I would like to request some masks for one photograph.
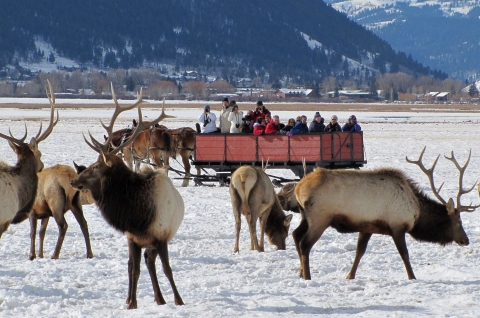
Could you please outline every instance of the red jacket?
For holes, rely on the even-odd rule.
[[[261,125],[256,125],[253,127],[253,131],[254,135],[261,135],[265,133],[265,126]]]
[[[265,134],[275,134],[279,132],[279,128],[278,130],[277,128],[274,121],[272,119],[266,126],[265,130]]]

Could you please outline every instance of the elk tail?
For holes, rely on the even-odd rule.
[[[256,173],[254,174],[241,174],[239,177],[240,184],[238,184],[239,188],[239,192],[242,202],[241,211],[243,215],[250,215],[251,213],[249,202],[250,193],[252,189],[256,183],[258,178]]]

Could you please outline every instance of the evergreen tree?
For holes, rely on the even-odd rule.
[[[479,92],[475,82],[471,84],[468,91],[468,95],[471,97],[478,96]]]
[[[378,97],[378,85],[375,77],[372,77],[372,79],[370,85],[369,90],[371,97],[376,98]]]

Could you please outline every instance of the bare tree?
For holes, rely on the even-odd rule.
[[[205,94],[206,82],[190,81],[185,83],[183,87],[183,92],[191,94],[195,97],[193,98],[198,98],[206,95]]]
[[[178,92],[178,86],[174,83],[171,81],[160,81],[156,83],[149,86],[148,90],[150,98],[159,99],[164,96],[176,96]]]

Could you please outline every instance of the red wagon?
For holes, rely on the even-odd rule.
[[[298,177],[304,173],[303,160],[305,160],[307,171],[312,171],[315,167],[334,168],[358,168],[367,163],[364,151],[363,132],[336,132],[332,133],[313,133],[290,136],[282,135],[263,135],[259,136],[242,134],[196,134],[193,162],[197,169],[211,168],[217,172],[216,176],[222,184],[228,177],[232,171],[245,164],[260,166],[268,161],[268,168],[277,169],[291,169]]]

